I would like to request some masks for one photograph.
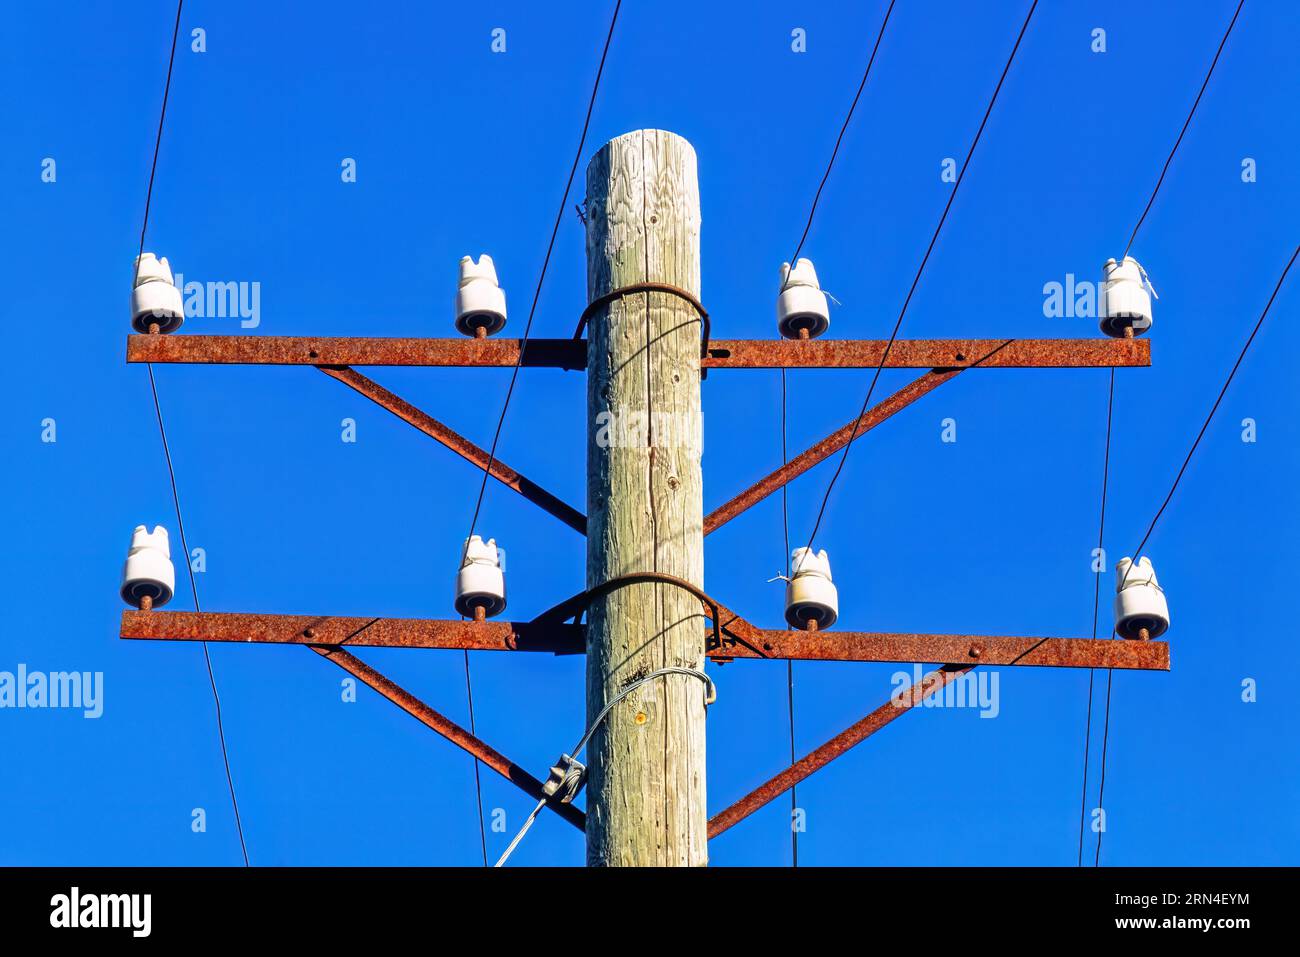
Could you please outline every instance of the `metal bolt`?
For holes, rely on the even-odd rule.
[[[148,329],[148,333],[152,335],[160,334],[160,327],[158,323],[154,322],[149,324]]]
[[[152,611],[153,599],[151,595],[146,594],[141,597],[139,607],[141,611]]]
[[[485,607],[482,605],[475,605],[473,619],[476,622],[483,622],[486,620]]]
[[[305,629],[303,633],[306,638],[310,639],[315,637],[314,629],[309,627],[310,628]]]
[[[808,327],[800,327],[798,330],[798,336],[800,340],[810,340],[810,333]]]
[[[818,631],[818,623],[816,619],[809,619],[805,625],[805,630],[810,633]]]

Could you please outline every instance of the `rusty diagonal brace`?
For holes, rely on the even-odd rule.
[[[708,839],[714,838],[764,806],[921,702],[925,698],[973,669],[975,665],[954,665],[950,664],[926,675],[918,685],[914,685],[839,734],[710,819],[708,823]]]
[[[973,670],[977,664],[948,664],[925,676],[920,683],[909,688],[906,693],[892,696],[890,701],[775,776],[711,819],[708,825],[708,838],[713,838],[755,812],[882,728],[904,712],[918,705],[923,699]],[[1016,665],[1052,639],[1039,639],[1006,664]],[[1115,645],[1116,641],[1102,640],[1102,645]],[[1149,646],[1149,642],[1136,643]]]
[[[850,422],[712,512],[704,519],[703,532],[706,536],[830,456],[941,384],[956,376],[962,368],[929,371],[876,405],[858,422]],[[347,385],[481,469],[487,466],[490,458],[485,451],[444,424],[349,366],[316,366],[324,373]],[[585,536],[587,524],[585,515],[497,459],[492,459],[491,476]]]
[[[861,420],[848,423],[708,514],[703,521],[703,535],[708,535],[830,456],[938,386],[956,376],[962,369],[930,370],[874,406]]]
[[[582,513],[497,459],[447,426],[355,370],[347,366],[317,366],[322,372],[349,386],[482,470],[491,463],[491,476],[559,519],[571,528],[585,535],[587,525],[586,518]]]
[[[310,645],[311,650],[334,663],[363,682],[384,697],[518,787],[535,800],[545,800],[542,783],[475,736],[450,720],[342,648],[335,646]],[[585,814],[573,805],[548,801],[547,806],[580,830],[585,830]]]

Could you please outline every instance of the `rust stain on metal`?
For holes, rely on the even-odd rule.
[[[708,837],[712,839],[741,821],[920,703],[923,699],[973,669],[973,665],[948,665],[925,676],[921,683],[906,690],[800,760],[712,818],[708,825]]]
[[[1107,338],[1083,339],[963,339],[895,340],[883,368],[1008,368],[1097,367],[1148,366],[1150,362],[1150,341],[1145,339],[1124,340]],[[878,368],[888,344],[886,340],[840,340],[820,338],[812,340],[714,340],[701,366],[706,368]]]
[[[491,460],[491,476],[582,534],[586,533],[587,524],[585,515],[521,474],[439,421],[350,367],[344,366],[320,366],[320,371],[347,385],[481,469],[486,469]]]
[[[1166,671],[1170,670],[1169,645],[1164,642],[1130,642],[1081,638],[1043,638],[1039,637],[850,632],[832,630],[815,632],[751,629],[745,636],[745,643],[725,644],[725,654],[736,659],[753,658],[808,660],[957,664],[975,661],[984,665],[1059,667]]]
[[[324,337],[281,337],[246,335],[130,335],[127,344],[127,362],[235,364],[284,364],[354,366],[510,367],[515,366],[583,370],[586,366],[586,342],[572,339],[529,339],[521,357],[520,339]],[[976,339],[896,340],[884,368],[1037,368],[1150,366],[1149,339],[1086,339]],[[700,368],[876,368],[885,352],[886,340],[716,340],[710,343]]]
[[[517,786],[535,800],[542,800],[544,793],[542,783],[481,740],[411,694],[345,650],[336,647],[328,648],[312,645],[312,650],[354,676],[444,738],[475,757],[486,766]],[[585,813],[569,804],[548,802],[547,806],[580,830],[585,830]]]
[[[127,362],[235,364],[278,364],[360,366],[512,367],[517,363],[523,366],[586,370],[586,342],[567,339],[529,339],[520,361],[521,339],[324,337],[282,337],[247,335],[175,335],[159,336],[135,335],[128,337]]]
[[[170,612],[129,610],[122,613],[121,638],[128,639],[211,641],[225,642],[371,646],[439,649],[544,651],[556,654],[586,653],[582,627],[560,623],[541,625],[525,622],[479,622],[456,620],[314,616],[270,614]]]
[[[852,421],[794,458],[723,505],[709,513],[704,519],[703,534],[708,535],[813,467],[941,384],[958,375],[961,369],[931,370],[885,399],[867,412],[860,422]]]

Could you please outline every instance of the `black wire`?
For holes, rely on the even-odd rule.
[[[1157,524],[1170,502],[1192,458],[1220,405],[1229,387],[1266,317],[1292,266],[1300,254],[1300,245],[1298,245],[1287,263],[1259,317],[1227,377],[1161,505],[1137,548],[1131,553],[1135,565]],[[1109,676],[1106,703],[1106,732],[1103,736],[1101,763],[1101,790],[1099,794],[1099,807],[1104,807],[1103,802],[1111,692]],[[1095,863],[1099,863],[1103,831],[1099,832]]]
[[[168,101],[184,0],[178,0],[165,83],[147,190],[145,208],[133,278],[133,288],[138,279],[140,259],[143,254],[167,105]],[[197,589],[185,532],[177,485],[152,364],[148,362],[147,367],[152,397],[156,414],[172,492],[182,550],[191,588],[196,613],[201,611]],[[215,707],[218,735],[241,851],[245,866],[250,864],[225,738],[220,700],[208,646],[205,640],[202,647]]]
[[[187,569],[196,614],[201,612],[200,604],[185,531],[176,480],[151,362],[147,366],[151,390],[171,486],[184,562]],[[249,866],[249,860],[224,732],[221,706],[207,641],[201,642],[216,711],[216,719],[221,751],[234,814],[238,837],[245,866]]]
[[[480,768],[480,763],[476,755],[473,760],[474,776],[476,789],[479,827],[480,833],[483,865],[486,869],[489,865],[486,844],[486,838],[482,798]],[[477,737],[474,709],[468,649],[464,649],[464,667],[469,714],[470,734]]]
[[[1105,439],[1105,444],[1098,538],[1098,557],[1104,554],[1104,535],[1112,425],[1115,373],[1115,367],[1110,367]],[[1082,779],[1078,848],[1078,866],[1082,866],[1088,770],[1090,753],[1091,715],[1093,708],[1095,669],[1089,669],[1089,678]],[[1096,641],[1099,615],[1100,586],[1102,577],[1109,569],[1104,561],[1102,567],[1094,574],[1094,606],[1092,618],[1092,639]]]
[[[581,158],[609,48],[621,5],[621,0],[617,0],[611,20],[592,90],[579,142],[556,217],[530,308],[524,332],[499,419],[495,431],[478,493],[468,538],[472,537],[482,505],[486,487],[507,412],[515,388],[544,280],[563,216],[567,207],[567,199]]]
[[[1172,161],[1187,131],[1230,34],[1246,0],[1239,0],[1236,10],[1224,34],[1200,89],[1171,151],[1162,169],[1150,198],[1136,224],[1123,254],[1127,257],[1138,232],[1153,204]]]
[[[842,471],[862,420],[869,407],[871,396],[896,339],[907,309],[942,229],[970,162],[1037,5],[1038,0],[1033,1],[996,86],[973,141],[963,163],[933,235],[910,287],[879,364],[876,369],[852,432],[823,498],[814,527],[808,541],[808,549],[812,547],[827,507],[832,490]]]
[[[1137,548],[1132,554],[1136,560],[1149,539],[1157,523],[1169,504],[1193,456],[1231,383],[1263,323],[1265,318],[1285,279],[1300,252],[1300,246],[1297,246],[1281,275],[1260,316],[1242,349],[1174,480],[1170,489]]]
[[[881,25],[861,81],[841,128],[825,171],[814,197],[806,224],[794,254],[790,257],[791,268],[795,265],[809,233],[822,192],[827,182],[843,139],[866,84],[886,27],[896,0],[891,0]]]
[[[1111,698],[1113,677],[1113,669],[1108,669],[1105,705],[1105,717],[1103,735],[1098,806],[1104,816],[1104,790],[1109,731]],[[1103,816],[1101,827],[1099,831],[1094,860],[1094,866],[1099,866],[1099,861],[1106,824]]]

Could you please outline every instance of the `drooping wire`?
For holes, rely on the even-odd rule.
[[[915,275],[875,372],[851,433],[824,495],[807,547],[811,549],[824,516],[833,488],[841,473],[867,411],[877,382],[895,342],[908,307],[934,248],[976,148],[1034,13],[1038,0],[1033,0],[957,177],[932,237]]]
[[[1115,368],[1110,367],[1103,467],[1097,552],[1094,562],[1104,555],[1104,536],[1111,440],[1112,432]],[[1082,866],[1087,787],[1090,752],[1091,724],[1094,691],[1095,669],[1089,669],[1089,677],[1085,732],[1078,846],[1078,866]],[[1107,562],[1103,562],[1101,567],[1094,573],[1094,607],[1092,617],[1092,639],[1096,641],[1099,616],[1100,586],[1102,578],[1108,570]],[[1108,695],[1109,691],[1109,677],[1108,673]]]
[[[861,81],[850,106],[836,141],[825,171],[813,199],[807,222],[794,253],[789,260],[792,268],[796,262],[809,233],[822,192],[828,180],[842,142],[866,84],[883,37],[886,26],[895,4],[895,0],[891,0],[879,30]]]
[[[1229,373],[1173,481],[1170,489],[1162,502],[1137,548],[1131,554],[1135,560],[1124,580],[1135,565],[1156,526],[1172,499],[1198,447],[1267,315],[1287,276],[1300,253],[1300,245],[1297,245],[1281,274],[1259,317]],[[1111,689],[1108,678],[1105,725],[1102,744],[1099,807],[1103,807],[1105,775],[1108,746],[1108,736]],[[1099,832],[1094,864],[1099,864],[1103,832]]]
[[[1163,166],[1151,195],[1133,230],[1123,255],[1128,255],[1139,230],[1152,207],[1174,157],[1187,131],[1220,57],[1244,4],[1245,0],[1240,0],[1217,49],[1203,82],[1170,153]]]
[[[544,281],[562,220],[567,208],[567,201],[585,144],[596,99],[622,1],[616,0],[589,101],[579,141],[557,213],[532,300],[520,346],[484,469],[467,538],[472,537],[482,505],[488,481],[505,419],[517,381]]]
[[[183,9],[183,0],[178,0],[174,24],[163,96],[151,165],[144,212],[132,285],[136,284],[145,242],[158,161]],[[149,382],[174,503],[180,541],[191,589],[195,612],[201,612],[195,577],[190,557],[173,463],[166,434],[162,410],[152,364],[147,362]],[[241,851],[245,867],[250,864],[225,736],[220,699],[207,641],[201,642],[214,703],[219,742]]]
[[[568,198],[585,143],[601,79],[621,6],[621,0],[616,0],[588,105],[579,141],[554,223],[530,307],[518,353],[495,430],[476,499],[467,540],[473,537],[507,413],[516,385],[543,285],[559,230],[567,205]],[[474,764],[480,831],[483,844],[484,867],[487,863],[480,774],[477,757]],[[471,729],[475,723],[468,653],[466,653],[464,665]]]

